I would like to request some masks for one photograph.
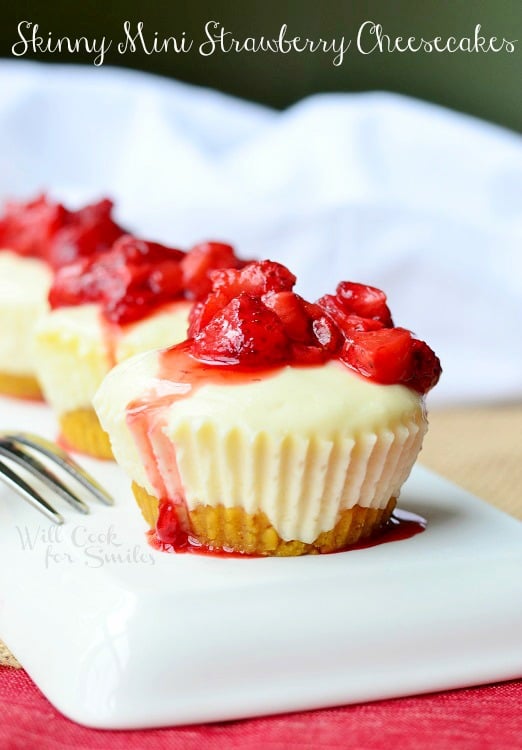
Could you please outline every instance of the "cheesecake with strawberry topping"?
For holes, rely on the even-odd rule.
[[[133,357],[111,370],[95,396],[94,407],[111,441],[114,456],[132,480],[135,497],[156,543],[171,550],[198,548],[248,554],[285,556],[341,550],[377,533],[388,523],[401,488],[420,450],[427,425],[423,395],[436,384],[441,371],[439,361],[431,349],[405,329],[394,326],[384,293],[370,286],[343,281],[334,293],[312,304],[293,292],[294,274],[276,262],[262,261],[241,268],[212,271],[212,293],[192,308],[188,339],[174,347]]]
[[[35,374],[34,329],[37,320],[48,308],[47,296],[55,271],[75,259],[104,251],[125,231],[112,219],[112,202],[106,199],[72,212],[43,195],[30,202],[7,202],[0,222],[0,326],[2,333],[0,340],[0,393],[35,399],[42,394]]]
[[[242,265],[231,246],[216,242],[201,243],[186,253],[178,249],[124,235],[117,240],[111,249],[97,256],[85,257],[61,269],[55,276],[49,292],[50,311],[41,318],[36,329],[37,372],[46,399],[58,416],[62,441],[69,447],[99,458],[113,458],[109,443],[92,407],[92,399],[103,378],[115,364],[137,353],[174,344],[186,338],[189,312],[193,304],[210,291],[211,283],[207,273],[212,269]]]

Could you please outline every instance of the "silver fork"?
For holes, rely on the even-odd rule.
[[[85,514],[89,513],[89,507],[53,470],[50,466],[55,465],[91,494],[90,495],[106,505],[114,505],[114,500],[99,483],[64,451],[52,442],[28,432],[0,432],[0,479],[54,523],[63,524],[65,519],[34,487],[17,474],[3,458],[19,466],[46,486],[56,495],[61,498],[78,511]]]

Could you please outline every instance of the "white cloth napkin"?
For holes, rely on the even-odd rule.
[[[3,61],[0,65],[0,197],[29,196],[44,188],[60,199],[76,202],[107,194],[116,200],[119,218],[141,235],[181,246],[209,237],[230,240],[245,257],[267,257],[287,263],[299,278],[298,290],[312,300],[333,289],[340,279],[349,279],[378,285],[387,292],[396,323],[412,329],[438,352],[444,367],[442,380],[429,399],[435,404],[522,398],[522,139],[512,132],[426,103],[386,93],[316,95],[281,113],[211,91],[127,70]]]

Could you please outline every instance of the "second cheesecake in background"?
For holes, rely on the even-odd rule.
[[[213,269],[230,267],[237,268],[243,265],[230,245],[217,242],[207,242],[196,245],[188,252],[125,235],[119,239],[109,251],[98,256],[82,259],[56,273],[49,295],[51,311],[40,319],[36,333],[37,374],[46,399],[57,414],[62,441],[70,448],[100,458],[112,458],[111,446],[90,404],[101,381],[114,365],[132,355],[152,349],[173,345],[186,338],[189,313],[193,303],[205,297],[212,287],[207,273]]]

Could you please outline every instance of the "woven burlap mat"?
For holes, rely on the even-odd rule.
[[[465,488],[500,509],[522,520],[522,403],[497,407],[465,408],[431,412],[429,416],[430,426],[420,458],[421,463]]]
[[[522,520],[522,403],[498,407],[465,408],[430,412],[430,428],[425,440],[420,462],[504,511]],[[19,663],[0,640],[0,666],[20,667]]]

